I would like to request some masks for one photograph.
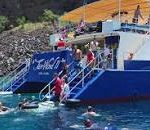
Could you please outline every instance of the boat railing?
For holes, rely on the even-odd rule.
[[[12,81],[5,86],[10,86],[6,89],[4,90],[6,91],[12,91],[13,92],[19,88],[17,87],[19,87],[28,80],[25,78],[25,77],[28,72],[29,68],[28,70],[28,66],[26,67],[25,67],[23,71],[20,73],[16,74],[16,75]],[[13,88],[13,84],[14,86],[15,84],[15,83],[19,82],[18,86],[17,84],[15,88]],[[19,80],[22,80],[20,83]]]
[[[90,68],[90,66],[93,61],[91,61],[91,62],[86,65],[88,66],[86,66],[73,78],[71,80],[68,84],[69,87],[70,85],[78,76],[82,75],[81,79],[78,81],[76,85],[72,87],[70,91],[61,99],[60,103],[62,103],[68,96],[69,98],[69,96],[74,89],[81,83],[82,83],[82,87],[81,87],[82,89],[85,85],[85,78],[89,76],[94,70],[95,72],[95,68],[100,69],[101,68],[99,68],[101,63],[103,63],[103,59],[102,56],[103,52],[100,52],[96,58],[95,57],[96,63],[94,67],[94,68],[90,69],[86,74],[85,71],[89,66]]]
[[[71,90],[73,91],[77,86],[78,85],[83,81],[81,80],[83,80],[87,78],[92,72],[93,74],[95,70],[99,71],[99,74],[102,75],[105,71],[105,69],[99,68],[94,68],[92,69],[83,77],[82,78],[74,87],[75,88]],[[78,96],[77,95],[81,92],[77,93],[74,97],[74,98]],[[85,89],[87,87],[85,86],[83,86],[81,87]],[[83,84],[85,85],[85,83]]]
[[[137,33],[149,34],[150,30],[150,25],[148,24],[140,25],[142,24],[130,23],[122,23],[121,25],[121,29],[124,29],[125,33],[127,31],[131,31]]]
[[[68,85],[77,78],[80,74],[84,73],[85,69],[86,69],[90,66],[93,61],[92,61],[86,65],[74,78],[72,78],[68,84]],[[101,54],[102,53],[98,54],[101,55]]]
[[[54,89],[54,86],[51,90],[51,85],[55,80],[55,78],[54,78],[40,91],[39,96],[39,100],[43,101],[47,96],[49,93],[49,97],[50,95]],[[47,93],[44,95],[43,96],[44,90],[45,92],[48,88],[48,93]]]
[[[2,87],[2,91],[6,91],[4,90],[7,89],[8,86],[9,88],[12,87],[13,82],[21,76],[27,71],[29,70],[30,63],[30,59],[25,59],[27,60],[19,65],[18,66],[15,70],[11,72],[0,81],[0,86]]]
[[[55,78],[54,78],[40,91],[39,96],[39,100],[41,100],[41,101],[45,99],[46,98],[48,97],[46,96],[50,96],[54,90],[54,87],[51,87],[51,85],[55,80]],[[68,67],[68,68],[72,66],[74,62],[71,62]],[[58,75],[59,77],[62,73],[62,70]],[[49,91],[44,95],[42,94],[46,91]],[[68,75],[70,75],[71,71],[70,71]]]

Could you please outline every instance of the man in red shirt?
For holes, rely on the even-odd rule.
[[[59,39],[59,41],[57,43],[58,50],[62,50],[65,49],[66,45],[66,42],[61,39]]]
[[[55,101],[57,102],[58,101],[59,103],[60,99],[60,98],[62,90],[62,81],[59,77],[58,74],[55,74],[55,80],[54,87]]]

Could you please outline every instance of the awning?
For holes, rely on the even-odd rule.
[[[135,11],[137,7],[137,5],[141,5],[140,6],[141,13],[144,18],[144,20],[139,19],[141,20],[138,22],[145,23],[150,13],[150,0],[103,0],[99,0],[101,1],[94,2],[90,4],[80,7],[72,11],[71,11],[60,17],[61,20],[74,22],[78,22],[82,19],[83,19],[88,23],[96,22],[102,20],[114,19],[118,19],[119,9],[120,6],[121,18],[122,22],[126,20],[128,20],[128,22],[131,22]],[[119,2],[119,1],[120,1],[120,5]]]

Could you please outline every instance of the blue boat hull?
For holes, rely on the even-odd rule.
[[[82,102],[91,104],[104,103],[118,102],[135,101],[142,99],[149,99],[150,97],[150,84],[149,80],[150,75],[150,71],[140,70],[142,71],[121,71],[109,70],[111,71],[106,71],[101,75],[94,78],[84,91],[79,95],[76,98],[80,99]]]
[[[25,83],[14,92],[15,93],[39,93],[41,89],[42,90],[47,84],[48,83],[40,82],[27,82]]]
[[[141,99],[149,99],[150,97],[150,70],[142,70],[145,69],[150,68],[150,62],[148,61],[125,61],[125,67],[123,67],[127,70],[115,70],[117,69],[109,70],[99,70],[99,72],[86,83],[84,88],[81,91],[77,92],[75,97],[72,98],[76,99],[80,99],[82,102],[92,104],[101,103],[120,102],[129,101],[133,101]],[[14,93],[39,93],[53,78],[53,74],[57,72],[58,74],[62,68],[62,60],[65,60],[69,64],[74,61],[73,60],[73,56],[71,52],[67,51],[60,51],[56,52],[50,52],[38,54],[34,54],[32,62],[30,69],[27,75],[26,76],[27,81],[23,85],[16,89]],[[139,70],[132,70],[136,68]],[[46,93],[49,90],[45,90]]]
[[[84,104],[90,104],[109,103],[122,102],[142,100],[143,99],[150,99],[150,84],[149,79],[150,75],[150,71],[141,70],[141,71],[133,71],[128,70],[124,71],[106,70],[105,71],[102,75],[98,75],[98,76],[93,78],[90,82],[90,85],[87,85],[87,88],[76,97],[76,98],[81,100]],[[38,82],[27,82],[19,88],[15,93],[37,93],[48,83]]]

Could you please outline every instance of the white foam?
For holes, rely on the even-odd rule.
[[[1,110],[0,115],[4,115],[14,111],[14,110],[15,109],[11,108],[5,111],[2,111]]]
[[[0,95],[12,95],[14,93],[11,91],[0,91]]]

